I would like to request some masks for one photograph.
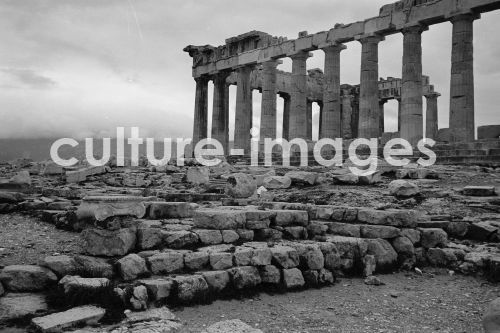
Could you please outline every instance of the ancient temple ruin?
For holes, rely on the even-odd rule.
[[[284,98],[283,137],[289,139],[298,138],[311,139],[311,102],[317,102],[320,106],[320,125],[319,138],[381,138],[384,131],[383,120],[383,103],[390,98],[395,98],[399,101],[398,136],[414,144],[422,139],[425,125],[426,137],[437,139],[437,98],[440,96],[422,73],[422,56],[421,35],[430,25],[448,22],[453,24],[452,41],[449,129],[442,129],[450,142],[470,142],[475,140],[473,54],[473,22],[483,13],[500,8],[500,0],[406,0],[383,6],[378,16],[349,24],[337,24],[332,29],[312,34],[300,32],[297,39],[291,40],[257,31],[252,31],[226,40],[225,46],[189,46],[184,49],[193,59],[193,76],[196,81],[196,93],[193,138],[193,145],[208,136],[207,121],[208,107],[207,90],[210,79],[214,84],[213,113],[211,136],[227,147],[229,128],[229,84],[237,84],[234,147],[250,152],[250,130],[252,126],[252,89],[259,89],[262,93],[260,138],[276,138],[276,94]],[[401,79],[379,80],[378,65],[378,46],[385,36],[397,33],[403,33],[403,62]],[[340,54],[353,40],[362,44],[360,85],[356,87],[341,85],[340,70]],[[306,70],[306,62],[314,49],[326,52],[324,70]],[[277,70],[280,59],[286,57],[292,58],[292,73],[285,73]],[[424,105],[422,96],[427,97],[426,124],[423,124]]]

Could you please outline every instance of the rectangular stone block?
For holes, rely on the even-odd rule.
[[[229,230],[241,229],[245,228],[246,216],[244,211],[233,210],[211,209],[203,209],[195,212],[194,217],[194,227],[202,229]]]
[[[150,219],[157,219],[180,218],[185,218],[192,217],[194,212],[196,205],[186,202],[151,202],[149,204],[148,215]]]

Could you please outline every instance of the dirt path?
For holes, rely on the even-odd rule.
[[[317,290],[310,290],[276,295],[260,294],[251,299],[238,300],[216,301],[212,304],[182,309],[176,313],[185,325],[183,332],[199,332],[206,326],[219,321],[238,318],[267,333],[276,332],[334,332],[351,333],[374,332],[417,333],[432,332],[475,333],[482,332],[481,323],[482,314],[489,301],[500,295],[500,288],[481,279],[455,275],[449,276],[447,271],[427,270],[423,276],[402,273],[380,276],[387,285],[378,287],[365,285],[361,279],[343,279],[334,286]]]
[[[80,252],[80,241],[79,234],[56,229],[54,225],[49,224],[32,217],[16,214],[0,215],[0,267],[3,266],[19,264],[36,264],[45,257],[56,253],[63,254],[74,254]]]

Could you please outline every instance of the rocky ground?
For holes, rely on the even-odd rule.
[[[449,166],[435,166],[431,168],[385,168],[371,177],[358,177],[341,168],[270,168],[251,168],[226,164],[208,170],[194,165],[184,168],[169,165],[161,169],[145,165],[138,168],[88,168],[47,171],[47,166],[29,162],[23,167],[0,165],[0,192],[0,271],[11,265],[39,265],[49,255],[55,260],[71,260],[74,255],[85,254],[103,258],[116,283],[126,283],[118,289],[124,292],[128,287],[144,289],[145,300],[140,309],[149,308],[146,288],[135,281],[139,274],[127,280],[116,260],[130,253],[143,262],[143,273],[150,273],[150,257],[162,251],[179,255],[184,268],[184,254],[204,245],[227,243],[242,246],[243,236],[229,227],[219,228],[236,239],[207,244],[193,232],[201,224],[193,216],[193,211],[208,209],[224,214],[228,208],[235,214],[245,206],[260,214],[266,210],[282,210],[280,203],[309,204],[290,208],[293,216],[305,216],[305,224],[287,229],[274,224],[256,228],[277,233],[287,241],[297,242],[334,243],[341,250],[345,239],[331,240],[332,236],[351,237],[359,242],[374,239],[388,245],[395,257],[391,259],[392,274],[382,274],[374,268],[367,275],[374,273],[385,284],[380,286],[369,285],[361,278],[340,278],[334,285],[322,288],[271,294],[262,291],[251,296],[214,301],[210,304],[172,309],[182,324],[181,332],[201,332],[214,323],[229,319],[239,319],[257,329],[269,332],[482,332],[481,320],[488,303],[500,296],[500,288],[491,280],[500,281],[500,201],[494,192],[500,193],[500,168]],[[426,221],[410,221],[418,236],[416,240],[394,227],[390,218],[385,226],[357,216],[358,235],[348,235],[351,226],[347,209],[338,220],[328,207],[361,209],[368,208],[373,217],[396,210],[426,215]],[[102,220],[92,220],[92,224],[77,216],[87,197],[118,196],[141,198],[144,202],[130,202],[130,206],[144,207],[145,212],[120,217],[112,215]],[[83,244],[81,230],[95,228],[109,234],[126,230],[134,240],[121,252],[112,254]],[[161,215],[170,212],[153,209],[171,201],[189,202],[189,215],[172,218]],[[230,258],[228,266],[210,261],[211,268],[220,272],[233,266],[232,250],[222,251],[221,258]],[[169,241],[173,235],[191,236],[181,241],[196,240],[190,247],[178,246]],[[410,267],[403,268],[402,255],[408,242],[411,249]],[[17,291],[4,275],[4,308],[7,294]],[[0,328],[0,333],[24,332],[26,321],[19,327]],[[275,239],[256,239],[252,230],[250,240],[263,241],[266,248],[275,246]],[[361,261],[365,268],[370,267],[364,253],[362,258],[341,257],[348,261]],[[150,235],[151,240],[138,236],[135,249],[136,228],[126,224],[134,222],[142,235]],[[107,327],[108,332],[143,332],[138,330]],[[426,246],[421,235],[430,235],[434,244]],[[469,193],[463,189],[468,186],[485,186]],[[466,225],[464,234],[450,227]],[[432,235],[437,230],[445,237],[443,241]],[[360,222],[368,231],[359,235]],[[175,279],[179,270],[164,276]],[[331,269],[334,275],[341,276],[343,271]],[[43,287],[27,291],[48,292]],[[407,240],[399,248],[396,240]],[[179,325],[167,318],[167,325]],[[55,272],[62,267],[48,266]],[[273,267],[270,261],[260,266]],[[314,214],[307,210],[313,207],[317,210]],[[65,272],[52,282],[61,280]]]
[[[421,275],[414,273],[401,273],[384,275],[380,278],[387,284],[383,286],[366,286],[362,279],[342,279],[335,286],[283,294],[259,294],[249,299],[216,301],[212,304],[186,308],[175,312],[182,322],[186,324],[181,332],[200,332],[208,326],[218,321],[237,318],[268,333],[281,332],[340,332],[345,333],[384,332],[427,333],[436,332],[471,333],[482,332],[481,319],[488,302],[499,296],[500,288],[483,280],[459,275],[449,275],[448,270],[428,269]]]
[[[18,214],[10,214],[8,215],[0,215],[0,266],[20,264],[36,264],[42,259],[47,256],[61,254],[74,254],[80,252],[80,238],[77,233],[65,231],[57,228],[53,225],[32,217]]]

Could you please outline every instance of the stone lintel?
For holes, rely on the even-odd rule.
[[[289,53],[288,52],[286,56],[291,58],[292,59],[298,59],[302,58],[306,59],[313,56],[313,54],[312,52],[308,52],[303,50],[298,50],[300,51],[294,51]]]
[[[453,23],[454,21],[467,19],[465,20],[476,20],[481,18],[481,14],[475,12],[471,10],[464,10],[466,11],[461,10],[463,11],[451,12],[444,16],[448,20]]]
[[[385,36],[377,34],[366,34],[362,35],[359,35],[355,36],[355,40],[361,42],[359,43],[370,42],[375,42],[377,43],[385,40]]]

